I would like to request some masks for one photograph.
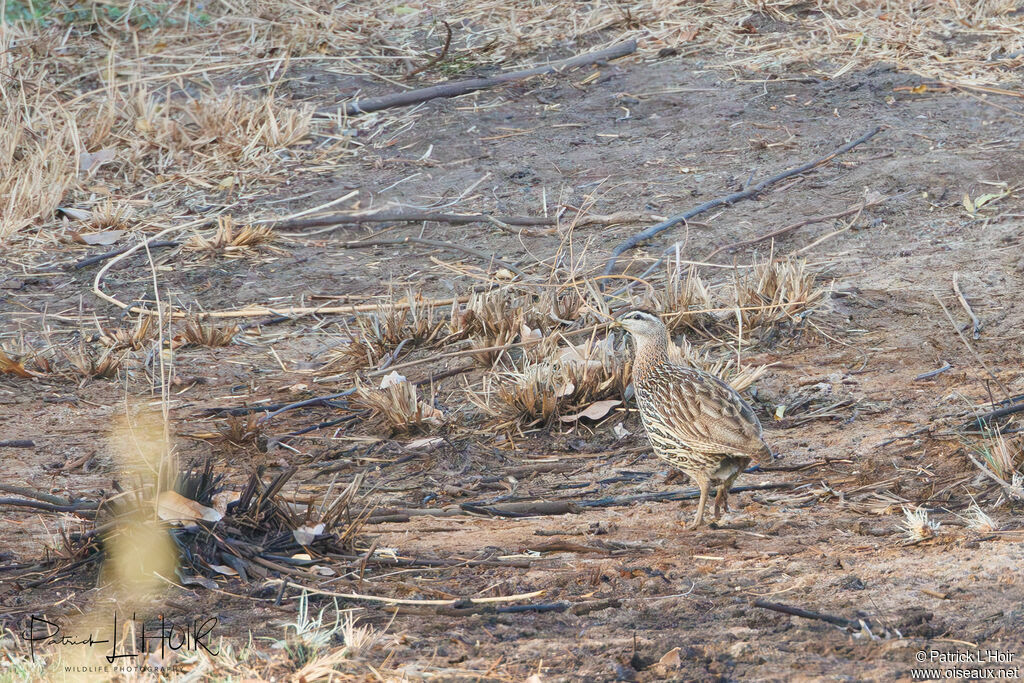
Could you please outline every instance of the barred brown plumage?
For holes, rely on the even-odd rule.
[[[737,476],[753,461],[760,464],[770,462],[772,453],[762,440],[762,427],[754,412],[732,387],[716,377],[696,369],[671,363],[668,357],[668,331],[658,316],[648,311],[633,309],[619,316],[618,321],[634,338],[633,383],[640,415],[656,455],[686,473],[699,488],[701,493],[696,517],[691,528],[700,527],[711,481],[721,482],[715,500],[715,520],[719,518],[723,509],[728,512],[728,491]]]

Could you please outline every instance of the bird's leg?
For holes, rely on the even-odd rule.
[[[700,498],[695,519],[690,529],[698,529],[703,523],[704,513],[709,491],[710,479],[706,476],[693,477],[694,478],[700,490]]]
[[[715,508],[714,519],[717,520],[721,517],[722,511],[729,512],[730,510],[728,503],[728,495],[733,483],[741,470],[737,470],[724,481],[720,485],[717,492],[715,500]]]

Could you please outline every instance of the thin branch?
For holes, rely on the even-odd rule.
[[[523,79],[538,75],[554,73],[577,67],[590,65],[599,62],[623,57],[636,51],[637,45],[636,40],[630,40],[603,50],[570,58],[539,67],[501,74],[488,78],[478,78],[444,83],[437,85],[373,98],[359,99],[343,104],[340,109],[345,116],[353,116],[395,107],[407,106],[424,102],[437,98],[449,98]],[[337,109],[320,110],[320,114],[335,116]]]
[[[933,295],[945,314],[954,329],[968,350],[985,371],[1003,391],[1007,397],[1011,396],[1011,393],[1005,384],[996,376],[977,352],[973,348],[956,323],[945,305],[937,294],[933,291]]]
[[[811,170],[871,139],[881,131],[882,127],[878,126],[862,136],[838,148],[824,156],[766,179],[746,189],[713,199],[687,211],[673,216],[634,235],[616,247],[608,261],[604,271],[605,276],[611,274],[614,270],[618,257],[660,233],[676,225],[719,206],[732,204],[739,201],[755,197],[768,187],[782,180]]]
[[[954,272],[952,278],[952,287],[961,305],[965,310],[971,319],[972,323],[972,337],[976,340],[980,338],[981,325],[980,321],[973,311],[962,292],[959,286],[958,280],[959,272]]]
[[[441,20],[447,33],[441,52],[427,61],[426,63],[410,72],[405,78],[409,78],[433,67],[439,63],[447,56],[451,43],[453,35],[452,29],[448,22]]]

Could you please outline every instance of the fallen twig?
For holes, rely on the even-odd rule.
[[[426,63],[408,73],[405,78],[409,78],[426,70],[431,68],[442,61],[447,55],[450,47],[453,34],[451,27],[448,22],[442,20],[441,22],[444,26],[447,32],[445,41],[439,54],[430,58]]]
[[[914,377],[914,381],[919,381],[929,379],[950,370],[953,366],[946,361],[943,366],[937,369],[924,373],[918,375]]]
[[[952,287],[961,305],[965,310],[971,319],[972,323],[972,337],[976,340],[980,338],[981,325],[980,321],[977,317],[960,289],[958,281],[959,272],[954,272],[952,278]]]
[[[66,506],[72,504],[72,502],[64,498],[25,487],[18,486],[0,483],[0,491],[50,503],[59,506]]]
[[[578,509],[571,501],[529,501],[531,502],[512,503],[497,505],[491,505],[476,503],[463,503],[459,505],[461,509],[471,513],[477,514],[515,518],[558,515],[577,513]]]
[[[987,412],[961,425],[959,429],[975,429],[979,430],[988,428],[990,422],[996,419],[1020,412],[1024,412],[1024,400],[1017,403]]]
[[[760,235],[756,237],[721,246],[709,253],[703,260],[707,261],[723,251],[748,246],[783,235],[808,225],[833,220],[857,213],[899,196],[901,195],[893,195],[863,202],[859,205],[840,212],[808,218]],[[660,261],[651,267],[656,268]],[[641,275],[641,279],[645,276]]]
[[[6,441],[0,441],[0,447],[19,448],[34,448],[35,446],[34,442],[30,440],[10,440]]]
[[[999,484],[1007,494],[1014,498],[1024,501],[1024,489],[1004,480],[993,472],[987,467],[981,463],[968,452],[964,450],[968,457],[983,474]]]
[[[822,621],[844,628],[854,628],[859,630],[860,626],[860,622],[829,614],[807,610],[800,608],[779,603],[776,603],[758,599],[753,602],[753,606],[778,612],[793,616]]]
[[[77,270],[95,264],[122,254],[139,245],[127,245],[104,253],[83,259],[67,266],[67,270]],[[153,241],[148,244],[149,249],[178,246],[182,243],[178,241]]]
[[[789,177],[808,171],[868,141],[883,129],[880,125],[858,138],[840,147],[824,156],[773,176],[745,189],[707,201],[685,212],[674,215],[665,220],[634,235],[615,248],[605,267],[604,274],[609,276],[613,271],[619,256],[664,231],[676,225],[719,206],[732,204],[741,200],[755,197],[769,186]]]
[[[49,512],[94,512],[99,508],[99,503],[91,501],[85,501],[72,504],[62,505],[58,505],[46,502],[11,498],[0,498],[0,506],[24,507],[42,510]]]
[[[968,350],[986,372],[1001,389],[1008,398],[1012,394],[1005,384],[998,378],[972,346],[956,323],[945,305],[937,293],[933,292],[933,295],[956,332]]]
[[[554,62],[544,66],[506,73],[487,78],[476,78],[444,83],[438,85],[371,98],[359,99],[346,103],[339,108],[346,117],[396,107],[412,105],[438,98],[449,98],[523,79],[538,75],[560,72],[567,69],[589,65],[599,62],[623,57],[636,51],[637,45],[635,40],[630,40],[606,49]],[[321,115],[336,116],[337,108],[319,111]]]
[[[351,224],[403,222],[422,222],[426,221],[462,225],[484,222],[491,222],[499,225],[521,227],[557,226],[560,220],[556,217],[530,216],[495,216],[480,213],[466,214],[441,213],[428,211],[382,210],[362,213],[338,213],[288,220],[263,219],[252,223],[262,225],[270,225],[276,230],[288,230]],[[601,214],[585,215],[576,219],[574,224],[578,227],[584,225],[606,225],[644,220],[643,215],[635,213],[623,211],[605,215]]]
[[[316,405],[323,405],[329,401],[354,394],[357,389],[353,388],[340,392],[316,397],[288,404],[276,409],[260,418],[256,423],[261,424],[282,413],[299,408]]]
[[[582,508],[599,507],[610,507],[630,504],[636,502],[671,501],[697,499],[700,494],[699,489],[691,488],[658,493],[634,494],[630,495],[609,497],[593,500],[576,501],[576,505]],[[756,486],[737,486],[730,489],[731,493],[792,488],[795,484],[784,482],[780,483],[773,483]]]
[[[305,586],[282,579],[270,579],[267,584],[277,584],[283,582],[289,587],[307,592],[308,594],[357,600],[377,602],[394,605],[427,605],[448,606],[467,601],[472,604],[484,604],[512,602],[534,598],[543,595],[545,591],[541,590],[514,595],[477,598],[465,598],[436,600],[391,598],[389,597],[327,591]]]

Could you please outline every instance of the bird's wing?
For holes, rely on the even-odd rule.
[[[655,371],[658,376],[653,378],[648,387],[654,400],[668,419],[677,438],[695,450],[707,452],[746,456],[758,461],[770,461],[770,451],[761,439],[762,428],[752,408],[726,383],[706,373],[679,366],[663,366]]]

